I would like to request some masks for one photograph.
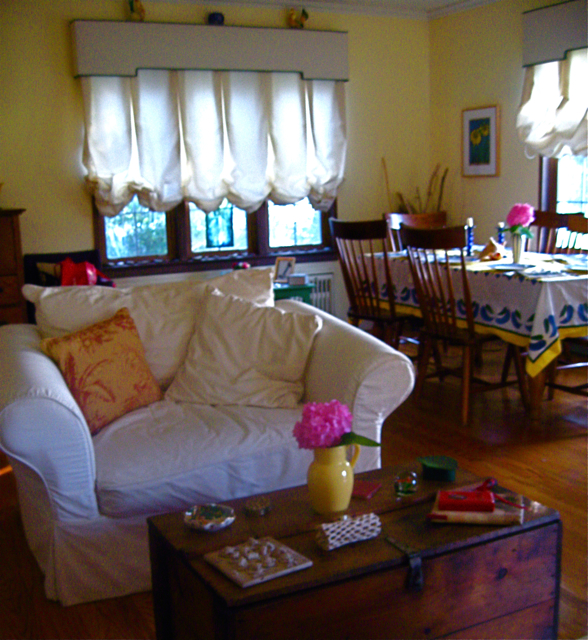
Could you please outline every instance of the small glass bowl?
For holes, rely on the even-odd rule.
[[[191,528],[209,532],[214,532],[226,528],[234,522],[235,518],[235,514],[234,509],[225,505],[212,503],[203,505],[196,505],[184,513],[184,521],[187,526]]]

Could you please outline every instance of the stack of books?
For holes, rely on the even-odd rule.
[[[514,525],[523,523],[525,509],[522,496],[497,489],[492,491],[490,489],[473,486],[454,490],[442,490],[438,491],[432,511],[428,514],[428,519],[433,522],[444,523],[456,523],[490,525]]]

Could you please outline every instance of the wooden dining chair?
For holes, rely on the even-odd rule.
[[[419,336],[421,347],[414,393],[417,400],[421,397],[425,378],[438,377],[441,381],[445,375],[456,375],[461,378],[461,420],[464,425],[468,423],[470,396],[474,389],[472,383],[476,384],[476,390],[488,390],[502,388],[514,383],[510,381],[494,383],[473,375],[475,355],[485,341],[491,340],[493,336],[476,333],[468,275],[465,265],[464,242],[465,232],[462,227],[444,229],[445,233],[437,238],[424,238],[428,234],[438,235],[430,231],[416,234],[422,246],[406,245],[415,289],[424,323]],[[508,350],[515,362],[518,383],[524,405],[528,407],[528,394],[520,352],[509,344]],[[443,345],[460,347],[462,351],[461,366],[456,367],[443,366],[439,343]],[[457,250],[460,268],[452,268],[449,258],[449,249]],[[403,242],[408,241],[415,230],[410,229],[410,233],[404,233]],[[434,370],[429,374],[429,362],[433,355]],[[463,312],[458,315],[458,306]]]
[[[579,396],[588,397],[588,383],[585,378],[580,382],[576,381],[567,383],[563,383],[561,372],[579,369],[588,369],[588,362],[586,358],[588,351],[588,337],[583,336],[565,338],[562,343],[562,355],[551,363],[548,372],[548,378],[546,384],[548,388],[548,398],[553,399],[555,390],[567,392]],[[562,215],[566,220],[568,235],[562,234],[562,241],[561,246],[556,247],[556,252],[563,254],[588,254],[588,218],[583,213]]]
[[[401,224],[399,231],[399,236],[404,247],[410,246],[414,248],[435,249],[446,250],[465,247],[467,231],[464,225],[436,228],[418,228]]]
[[[565,214],[549,211],[535,211],[535,219],[531,227],[534,237],[530,248],[538,253],[557,254],[567,254],[588,252],[588,220],[583,213],[573,214]],[[556,373],[558,369],[572,368],[570,365],[560,363],[556,360],[550,366],[547,385],[549,389],[548,398],[553,398],[555,388],[564,386],[555,382]],[[507,379],[510,367],[510,358],[508,354],[503,366],[502,381]],[[564,343],[564,347],[577,339],[570,337],[570,343]],[[588,366],[581,363],[572,366]],[[521,357],[526,357],[526,353],[522,352]],[[585,342],[585,338],[578,339]]]
[[[386,221],[390,235],[390,240],[392,251],[400,251],[404,249],[399,233],[401,224],[415,228],[437,228],[446,226],[447,222],[447,213],[443,211],[441,212],[432,212],[419,214],[399,213],[385,213],[384,218]]]
[[[555,253],[565,254],[588,253],[588,217],[583,213],[575,214],[557,214],[566,221],[565,223],[568,233],[560,233],[560,241],[555,249]]]
[[[373,323],[373,334],[397,349],[399,345],[403,328],[408,314],[397,314],[394,299],[394,288],[388,253],[390,249],[388,231],[384,220],[354,221],[343,221],[332,218],[329,221],[332,237],[334,238],[350,304],[347,314],[349,320],[354,326],[358,326],[362,320]]]
[[[530,227],[534,237],[531,242],[529,248],[531,250],[540,253],[552,254],[556,252],[556,248],[559,229],[566,228],[567,224],[566,220],[567,216],[550,211],[545,211],[535,210],[535,219]]]

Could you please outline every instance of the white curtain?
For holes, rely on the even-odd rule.
[[[517,116],[516,125],[520,139],[524,142],[527,155],[533,157],[538,154],[548,157],[559,157],[567,153],[578,156],[586,156],[588,151],[588,48],[570,52],[564,60],[537,65],[526,68],[522,100]]]
[[[226,196],[235,205],[248,211],[256,210],[268,197],[278,204],[293,203],[307,196],[320,209],[329,209],[343,179],[347,144],[344,83],[339,81],[306,81],[295,73],[140,70],[134,78],[88,77],[82,79],[85,115],[85,140],[83,162],[87,172],[87,180],[101,214],[112,216],[120,212],[136,193],[143,204],[155,210],[170,210],[183,199],[192,201],[204,211],[214,211]]]

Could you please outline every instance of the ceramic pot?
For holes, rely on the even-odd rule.
[[[512,241],[513,263],[518,264],[522,262],[523,257],[525,250],[527,238],[528,237],[517,234],[512,234]]]
[[[340,446],[314,449],[314,460],[309,466],[307,478],[311,504],[314,510],[320,514],[328,514],[344,511],[349,507],[354,481],[353,469],[359,455],[360,449],[359,445],[354,445],[354,452],[350,462],[346,458],[348,446]]]

